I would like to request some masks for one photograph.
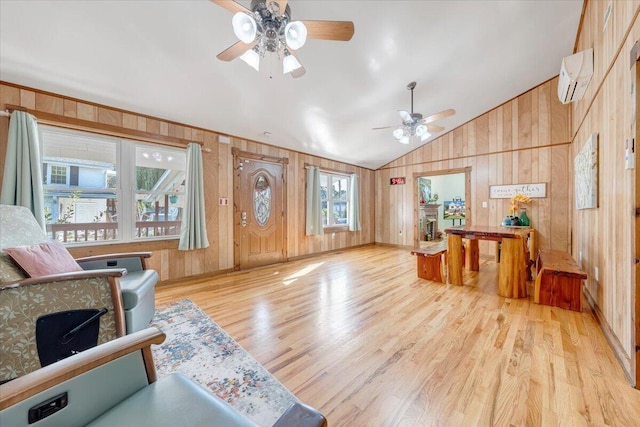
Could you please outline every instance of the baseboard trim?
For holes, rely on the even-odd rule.
[[[609,325],[604,315],[587,288],[584,285],[582,289],[587,300],[591,313],[599,325],[603,333],[622,369],[628,382],[632,387],[636,387],[634,376],[632,375],[631,368],[631,360],[626,355],[623,347],[619,340]]]

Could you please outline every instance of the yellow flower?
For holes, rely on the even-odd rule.
[[[529,203],[531,202],[531,198],[529,196],[519,193],[513,196],[510,198],[511,204],[509,209],[511,214],[515,214],[519,209],[519,203]]]

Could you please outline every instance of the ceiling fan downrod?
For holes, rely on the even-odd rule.
[[[407,89],[411,91],[411,114],[413,117],[414,112],[413,101],[413,91],[416,86],[416,82],[414,81],[415,82],[411,82],[407,85]]]

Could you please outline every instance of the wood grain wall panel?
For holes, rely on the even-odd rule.
[[[77,116],[77,102],[70,100],[65,99],[64,101],[63,99],[63,108],[64,116],[76,118]]]
[[[632,115],[631,87],[635,82],[635,70],[630,68],[629,53],[635,42],[640,39],[639,1],[613,2],[613,11],[607,27],[603,30],[602,19],[608,2],[591,1],[587,3],[582,31],[577,44],[578,51],[594,47],[594,75],[584,98],[573,104],[572,127],[571,163],[591,133],[599,133],[598,209],[573,210],[571,220],[573,233],[572,242],[574,259],[582,256],[582,267],[589,276],[585,283],[585,288],[615,353],[630,378],[636,378],[634,309],[633,304],[636,278],[634,269],[635,251],[633,240],[638,232],[635,228],[634,214],[635,204],[634,195],[636,191],[634,171],[624,170],[624,141],[635,136],[635,124]],[[595,268],[599,270],[599,280],[595,280]]]
[[[9,117],[0,116],[0,159],[3,159],[0,162],[0,181],[4,173],[4,160],[6,156],[7,143],[8,137],[9,121]],[[20,105],[21,97],[21,90],[15,87],[12,87],[0,85],[0,102],[2,106],[6,104],[15,105]],[[35,96],[33,98],[35,101]]]
[[[285,157],[289,159],[287,170],[288,181],[286,198],[288,207],[287,254],[289,258],[307,256],[316,253],[373,243],[375,236],[375,173],[371,170],[239,138],[232,138],[231,144],[218,143],[218,133],[213,131],[165,121],[133,112],[128,112],[79,100],[6,83],[0,83],[0,108],[4,109],[6,104],[23,106],[33,110],[63,115],[66,111],[70,115],[74,104],[76,117],[88,121],[119,127],[122,134],[127,134],[127,130],[138,130],[161,136],[187,138],[203,144],[203,159],[205,199],[209,248],[192,251],[178,251],[177,240],[137,242],[121,244],[71,248],[70,252],[75,256],[81,256],[113,252],[150,250],[155,253],[148,264],[158,271],[162,282],[179,281],[188,276],[202,276],[219,274],[233,269],[233,159],[231,148],[236,147],[242,150],[277,157]],[[305,236],[305,163],[358,174],[360,178],[360,194],[362,230],[358,232],[338,232],[333,239],[330,233],[320,236]],[[8,123],[8,118],[1,117],[0,122],[0,156],[5,157]],[[229,205],[222,206],[218,204],[218,197],[228,197]],[[5,165],[1,161],[0,172]]]
[[[572,201],[568,194],[571,178],[569,161],[570,109],[551,96],[557,90],[557,79],[553,79],[459,127],[379,169],[376,173],[376,209],[377,215],[376,242],[404,246],[413,244],[413,222],[413,213],[416,208],[413,192],[415,173],[439,172],[448,169],[471,168],[471,199],[467,201],[468,221],[475,224],[498,225],[508,212],[509,199],[489,199],[489,187],[494,185],[539,182],[548,182],[547,198],[534,200],[527,208],[530,219],[540,234],[540,247],[568,250],[570,245],[571,213]],[[406,176],[407,184],[403,186],[389,186],[389,177]],[[481,243],[480,250],[483,255],[493,255],[494,245]],[[564,135],[566,139],[552,146],[552,133],[557,139]],[[488,208],[482,208],[482,202],[487,202]]]
[[[36,110],[36,96],[35,92],[27,90],[20,89],[20,100],[19,104],[12,104],[15,105],[19,105],[25,108]]]
[[[97,108],[97,122],[108,125],[117,126],[122,126],[122,119],[123,113],[119,111],[112,110],[107,108]]]
[[[36,110],[54,114],[63,115],[64,111],[63,98],[53,96],[41,93],[35,93],[35,108]]]
[[[137,130],[138,128],[138,122],[137,118],[134,114],[130,114],[124,113],[122,119],[122,127],[129,129]]]

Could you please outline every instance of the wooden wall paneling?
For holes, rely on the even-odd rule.
[[[122,119],[123,113],[119,111],[114,110],[107,108],[98,108],[97,115],[97,122],[108,125],[122,127]]]
[[[582,31],[577,44],[579,50],[594,47],[595,71],[585,98],[574,104],[572,118],[572,134],[571,161],[582,147],[588,135],[593,132],[599,133],[599,208],[575,211],[572,219],[574,256],[583,254],[582,268],[590,275],[586,282],[586,291],[610,343],[629,378],[633,381],[638,377],[638,369],[635,358],[634,311],[632,304],[636,279],[634,268],[635,256],[632,243],[638,234],[633,216],[635,207],[633,194],[637,191],[634,181],[633,172],[624,169],[624,141],[634,136],[636,131],[631,116],[633,100],[629,96],[631,85],[636,78],[634,70],[630,70],[629,53],[633,45],[640,37],[640,24],[638,17],[640,2],[613,2],[613,12],[607,27],[603,32],[601,19],[608,2],[588,2]],[[595,268],[599,268],[599,280],[595,280]]]
[[[287,231],[287,247],[290,252],[288,257],[305,256],[320,252],[352,246],[373,243],[375,238],[375,171],[329,160],[234,137],[231,145],[218,143],[215,132],[163,120],[71,98],[44,92],[7,83],[0,83],[0,108],[4,109],[6,104],[17,105],[38,112],[63,115],[71,118],[118,127],[118,132],[136,140],[135,131],[146,132],[145,137],[156,138],[158,144],[167,143],[167,138],[180,138],[200,143],[212,152],[203,151],[205,199],[209,248],[195,251],[177,251],[177,240],[137,242],[122,244],[74,248],[70,250],[74,256],[113,252],[116,247],[118,251],[139,250],[151,250],[155,253],[149,264],[159,272],[161,282],[178,281],[187,275],[202,276],[227,271],[233,267],[233,168],[231,147],[235,146],[247,151],[294,159],[299,158],[298,168],[292,160],[287,168],[288,182],[298,185],[288,185],[287,199],[289,227]],[[303,158],[313,164],[360,174],[360,201],[363,207],[361,220],[363,229],[359,232],[336,233],[335,240],[329,234],[317,237],[304,236],[305,201],[303,196],[305,179]],[[0,118],[0,155],[5,156],[9,118]],[[230,205],[218,206],[218,197],[228,197]],[[1,161],[0,176],[4,166]]]
[[[228,205],[219,206],[217,200],[213,198],[212,203],[217,206],[218,226],[217,238],[219,242],[217,246],[221,249],[217,255],[218,261],[218,268],[223,270],[233,268],[234,238],[234,231],[233,225],[235,221],[234,214],[234,206],[233,179],[235,168],[230,144],[218,143],[212,148],[218,152],[215,163],[211,162],[210,167],[215,170],[218,186],[219,196],[228,199]]]
[[[77,102],[71,100],[65,99],[63,101],[63,114],[68,117],[71,117],[76,118],[77,116]]]
[[[133,114],[129,114],[125,113],[122,118],[122,127],[129,129],[136,130],[138,130],[138,120],[137,116]]]
[[[0,109],[4,111],[4,105],[8,104],[17,105],[21,104],[22,92],[19,88],[0,85]],[[4,173],[4,166],[5,162],[8,137],[9,121],[9,117],[0,116],[0,180]]]
[[[20,98],[19,105],[25,108],[32,109],[36,109],[36,95],[34,91],[23,89],[19,89],[20,93]],[[11,102],[6,102],[6,104],[11,104]],[[12,89],[17,89],[16,87]]]
[[[78,102],[77,105],[77,109],[76,118],[89,121],[96,122],[97,120],[97,108],[96,106]]]
[[[59,115],[63,115],[64,111],[63,98],[53,96],[41,93],[36,93],[35,100],[35,109],[41,111],[45,112]]]
[[[572,177],[569,172],[569,108],[549,95],[555,91],[555,79],[543,84],[518,98],[514,99],[444,135],[376,171],[376,195],[379,223],[376,229],[376,242],[397,245],[406,245],[405,241],[399,238],[399,225],[406,216],[407,209],[415,209],[412,193],[403,192],[403,199],[397,189],[388,185],[388,178],[394,176],[413,177],[413,173],[471,167],[470,196],[464,196],[469,201],[468,220],[476,224],[499,224],[508,212],[509,199],[489,199],[489,186],[494,185],[534,182],[547,182],[548,198],[536,199],[528,206],[531,220],[540,233],[540,248],[549,247],[552,233],[556,233],[554,244],[567,248],[570,237],[570,221],[571,201],[567,194]],[[494,245],[480,245],[481,254],[494,255]],[[552,132],[557,138],[568,137],[554,146],[550,146]],[[382,227],[381,221],[388,221],[388,231]],[[482,201],[488,201],[488,210],[482,208]],[[556,210],[561,211],[565,215],[556,215]],[[552,192],[557,185],[558,191]]]

